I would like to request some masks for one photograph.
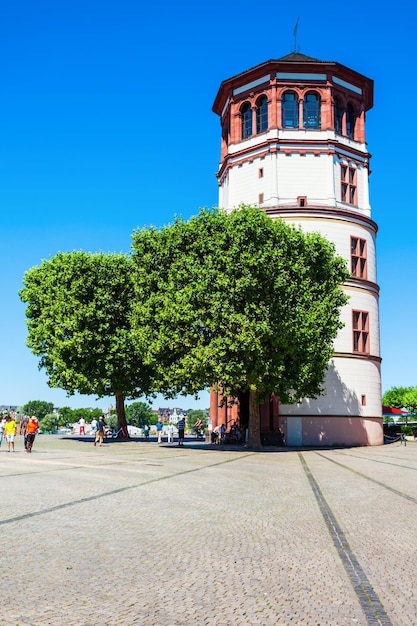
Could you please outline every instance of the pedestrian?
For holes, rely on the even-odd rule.
[[[13,453],[15,449],[14,439],[17,431],[17,427],[16,423],[9,414],[6,419],[6,423],[4,429],[6,437],[7,449],[9,453],[11,448]]]
[[[24,437],[26,435],[26,431],[29,420],[30,419],[29,416],[25,415],[23,418],[23,422],[21,431],[20,435],[21,433]]]
[[[225,426],[223,423],[220,427],[220,443],[224,443],[226,431]]]
[[[183,447],[184,443],[185,431],[185,419],[186,418],[182,417],[178,420],[177,426],[178,430],[178,445]]]
[[[36,416],[32,416],[27,423],[26,427],[26,431],[24,439],[25,447],[26,452],[31,453],[32,449],[35,438],[39,425]]]
[[[95,436],[97,429],[98,422],[96,418],[93,418],[92,422],[91,420],[91,432],[93,436]]]
[[[105,429],[106,427],[104,415],[101,415],[98,422],[95,437],[94,446],[96,446],[98,442],[100,448],[102,446],[105,433]]]
[[[167,438],[168,443],[173,443],[174,426],[173,425],[170,421],[167,427],[167,432],[168,440]]]
[[[3,433],[6,422],[6,419],[3,414],[0,420],[0,448],[3,438]]]
[[[79,421],[79,435],[85,435],[85,421],[83,417],[81,417]]]
[[[157,438],[158,436],[157,443],[160,444],[162,443],[162,441],[163,425],[162,418],[159,418],[157,424],[156,423]]]

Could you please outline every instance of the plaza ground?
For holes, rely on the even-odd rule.
[[[17,437],[16,452],[7,454],[4,441],[0,449],[2,600],[0,604],[0,626],[154,626],[268,626],[277,625],[338,626],[375,624],[411,626],[417,623],[415,523],[417,508],[417,443],[362,448],[305,450],[271,449],[258,453],[242,448],[225,450],[190,441],[182,448],[143,441],[112,441],[96,449],[91,440],[40,435],[36,439],[32,455],[23,451],[23,437]]]

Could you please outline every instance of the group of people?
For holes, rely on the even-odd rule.
[[[239,444],[244,443],[245,439],[245,433],[243,429],[238,426],[235,421],[231,426],[229,431],[226,431],[226,427],[225,424],[217,425],[213,430],[211,434],[211,443],[215,444],[230,443],[235,444],[233,443]]]
[[[159,418],[156,426],[157,440],[158,444],[162,444],[162,438],[164,431],[167,433],[167,443],[174,443],[174,425],[170,422],[165,428],[163,423],[162,418]],[[177,421],[178,437],[178,446],[184,446],[185,430],[186,425],[184,416]]]
[[[16,421],[16,417],[14,414],[3,415],[0,419],[0,447],[4,438],[7,446],[7,452],[15,452],[15,440],[18,430],[18,426]],[[31,452],[39,426],[36,416],[26,416],[19,421],[19,434],[23,435],[25,451],[29,453]]]

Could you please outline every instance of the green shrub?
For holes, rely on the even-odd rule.
[[[39,429],[43,432],[48,431],[46,432],[54,433],[55,431],[58,427],[58,419],[57,415],[53,414],[47,414],[39,423]]]

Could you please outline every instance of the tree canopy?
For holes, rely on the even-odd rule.
[[[147,403],[141,401],[137,401],[130,404],[125,407],[126,417],[127,424],[138,427],[142,427],[148,424],[156,423],[156,417],[152,411],[152,407]]]
[[[349,276],[344,259],[336,256],[333,244],[317,234],[304,233],[278,219],[273,220],[257,208],[242,206],[228,215],[220,209],[204,209],[195,217],[186,222],[178,218],[173,224],[161,229],[138,229],[133,235],[134,282],[137,293],[132,326],[135,345],[152,373],[152,387],[170,398],[180,394],[194,394],[214,384],[227,396],[237,397],[240,392],[250,392],[249,446],[260,446],[259,403],[273,392],[284,402],[293,402],[306,397],[317,397],[320,393],[328,362],[333,353],[333,340],[341,327],[340,310],[347,300],[339,285]]]
[[[149,391],[146,373],[135,353],[130,334],[130,313],[134,295],[131,260],[125,255],[119,254],[76,252],[59,253],[26,272],[23,281],[24,286],[20,293],[21,300],[27,304],[26,313],[28,332],[27,344],[34,354],[40,357],[39,367],[46,370],[50,386],[63,388],[70,396],[77,391],[82,394],[93,394],[99,397],[115,395],[118,420],[118,429],[122,428],[124,436],[128,436],[124,408],[124,398],[134,398]]]
[[[53,412],[54,407],[53,403],[45,401],[36,400],[32,400],[25,404],[23,407],[24,414],[31,416],[36,416],[39,421],[44,418],[48,414]]]
[[[406,394],[412,390],[412,387],[396,387],[394,386],[384,393],[382,399],[382,405],[393,408],[397,408],[399,409],[403,408],[408,408],[405,402],[405,398]]]
[[[408,409],[411,413],[417,413],[417,387],[412,387],[407,390],[404,394],[403,399],[403,404],[404,408]]]

